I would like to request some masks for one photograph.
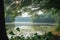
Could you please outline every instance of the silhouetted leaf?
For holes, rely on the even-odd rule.
[[[15,35],[12,30],[11,32],[10,30],[9,34],[14,35]]]
[[[15,29],[18,31],[20,31],[20,29],[18,28]]]

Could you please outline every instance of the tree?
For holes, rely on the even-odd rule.
[[[51,11],[52,15],[54,16],[57,15],[57,18],[59,19],[58,17],[60,17],[60,16],[58,16],[58,15],[60,15],[60,0],[14,0],[12,1],[12,0],[9,0],[9,1],[7,0],[6,1],[4,0],[5,5],[4,6],[5,7],[5,15],[7,15],[5,16],[6,17],[8,14],[11,15],[12,19],[15,18],[19,14],[21,15],[22,14],[22,12],[29,12],[29,14],[31,14],[31,15],[34,14],[35,12],[38,12],[40,10],[43,11],[45,13],[45,12],[48,12]],[[36,8],[36,9],[32,10],[32,8]],[[21,11],[21,10],[23,10]],[[20,11],[19,10],[20,10]],[[19,12],[18,12],[19,11]],[[37,14],[37,13],[36,14]],[[56,21],[57,21],[57,20]]]
[[[30,12],[30,14],[32,14],[37,11],[40,10],[44,11],[42,12],[46,12],[53,9],[52,8],[55,10],[56,9],[55,13],[56,12],[59,10],[60,10],[60,5],[59,7],[60,3],[59,1],[60,1],[60,0],[13,0],[14,1],[11,0],[7,1],[9,0],[4,0],[5,13],[5,17],[6,17],[8,13],[9,14],[13,17],[10,18],[15,18],[17,15],[22,13],[21,9],[22,10],[25,11]],[[35,8],[39,8],[35,10],[31,10],[31,8]],[[17,12],[19,9],[20,11],[21,12]],[[31,6],[32,7],[30,8],[27,7]],[[53,12],[52,14],[54,14]],[[30,11],[28,11],[28,10],[29,10]]]
[[[3,0],[0,0],[0,40],[8,40],[8,38],[6,33],[6,29],[4,23],[5,19],[4,18],[4,9],[3,11],[4,7],[3,4]]]

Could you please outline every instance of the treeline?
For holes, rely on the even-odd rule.
[[[57,19],[60,15],[60,14],[58,15],[59,14],[53,15],[50,11],[49,13],[45,13],[40,15],[36,14],[34,14],[36,15],[32,17],[32,22],[36,22],[43,23],[55,23]]]

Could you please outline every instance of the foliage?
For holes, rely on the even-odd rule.
[[[28,37],[26,39],[22,34],[21,36],[17,36],[13,37],[13,35],[10,40],[51,40],[55,39],[53,34],[51,32],[47,32],[49,33],[43,35],[39,35],[36,33],[35,32],[34,36],[30,37],[26,36]],[[56,37],[56,39],[57,39],[57,38]]]
[[[9,34],[14,35],[15,35],[12,30],[11,32],[10,30]]]
[[[22,33],[22,35],[15,35],[17,34],[14,35],[10,34],[12,35],[10,39],[11,40],[51,40],[56,39],[56,40],[60,37],[58,35],[58,38],[55,38],[56,36],[50,32],[48,32],[42,35],[38,35],[38,33],[34,33],[33,35],[29,37],[30,36],[25,37]],[[13,32],[13,31],[12,30],[12,32]]]
[[[53,16],[51,12],[49,12],[44,14],[38,15],[37,14],[31,17],[32,18],[32,22],[36,22],[43,23],[55,23],[57,21],[55,20],[57,17],[57,15]]]
[[[57,20],[56,25],[57,23],[56,27],[56,31],[60,32],[60,28],[59,30],[60,26],[60,16]]]
[[[19,2],[18,5],[15,0],[10,0],[8,1],[8,0],[4,0],[4,11],[5,11],[5,18],[8,17],[10,14],[11,20],[13,20],[14,21],[14,19],[17,15],[21,15],[22,14],[22,12],[26,12],[26,11],[28,12],[30,12],[31,16],[32,14],[35,14],[35,16],[33,18],[34,21],[36,21],[35,18],[39,21],[39,16],[37,15],[37,13],[35,14],[35,12],[37,12],[37,11],[42,10],[43,12],[49,12],[49,11],[52,12],[53,15],[56,15],[57,14],[57,15],[60,15],[60,0],[17,0]],[[60,24],[59,22],[57,22],[58,25],[57,25],[57,28],[59,32]],[[32,8],[39,8],[35,10],[32,10]],[[58,18],[58,21],[60,21],[60,18]],[[31,8],[28,8],[29,6],[31,6]],[[19,12],[16,11],[20,10]],[[27,11],[27,8],[29,11]],[[22,9],[23,11],[21,11]],[[11,32],[13,34],[13,32]],[[37,40],[36,38],[35,40]],[[60,16],[57,16],[60,17]],[[53,16],[52,17],[53,17]],[[48,17],[49,18],[49,17]],[[57,18],[57,17],[56,17]],[[53,18],[52,19],[53,19]],[[57,21],[57,20],[56,20]],[[29,38],[28,39],[29,39]],[[34,39],[34,38],[33,38]]]
[[[38,12],[38,11],[41,10],[44,12],[49,12],[51,9],[53,12],[52,14],[54,14],[58,11],[60,10],[60,1],[59,3],[60,0],[11,0],[7,1],[9,0],[4,0],[4,8],[5,14],[5,18],[9,15],[7,14],[11,15],[11,19],[9,20],[14,21],[14,19],[17,15],[21,15],[22,13],[23,12],[31,12],[28,14],[32,14],[30,15],[35,14],[35,12]],[[39,9],[32,10],[32,8],[37,8]],[[18,3],[15,2],[18,1]],[[17,11],[20,10],[19,12]],[[22,9],[23,11],[21,11]],[[56,12],[54,12],[54,11],[55,11]],[[36,13],[36,14],[37,14],[38,13]]]
[[[17,12],[17,10],[21,10],[22,8],[23,10],[28,10],[26,8],[28,8],[30,10],[31,8],[38,8],[38,9],[36,9],[36,12],[37,10],[46,9],[48,11],[49,9],[54,8],[59,10],[60,9],[60,6],[59,5],[60,5],[60,2],[59,2],[60,0],[10,0],[8,1],[8,0],[4,0],[4,7],[5,7],[5,11],[7,12],[7,9],[8,9],[8,11],[14,12],[13,11],[16,11]],[[27,7],[32,6],[30,9]],[[20,2],[17,4],[16,1]],[[12,13],[12,14],[17,14],[17,13]],[[10,5],[11,4],[11,6]],[[35,12],[35,10],[34,11]],[[15,3],[14,2],[15,2]],[[14,3],[14,4],[13,3]],[[38,7],[39,7],[39,8]],[[24,9],[23,8],[24,8]],[[12,10],[12,11],[11,10]],[[11,13],[10,14],[11,14]]]
[[[20,29],[18,28],[15,29],[18,31],[20,31]]]

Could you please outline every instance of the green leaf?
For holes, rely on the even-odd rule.
[[[18,28],[15,29],[18,31],[20,31],[20,29]]]
[[[9,34],[14,35],[15,35],[12,30],[11,32],[10,30]]]

